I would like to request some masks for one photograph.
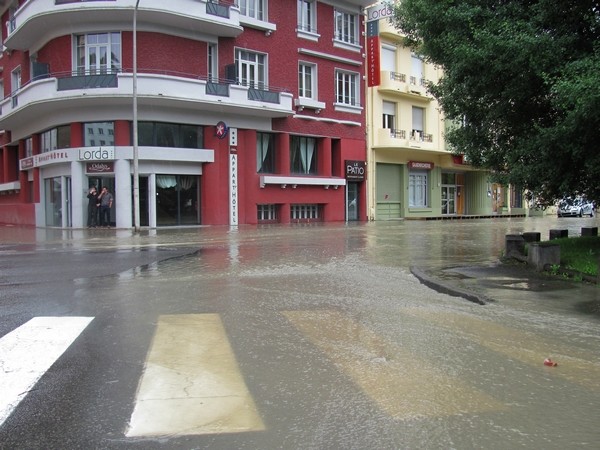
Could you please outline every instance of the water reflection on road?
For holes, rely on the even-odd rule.
[[[559,306],[582,294],[580,287],[560,286],[548,292],[548,306],[543,291],[532,293],[526,288],[487,290],[498,297],[494,303],[482,306],[428,289],[409,273],[411,265],[436,270],[458,267],[486,266],[496,262],[504,249],[505,235],[538,230],[546,240],[550,229],[566,228],[572,236],[579,234],[581,226],[597,226],[596,218],[567,220],[549,217],[537,219],[384,222],[359,224],[187,229],[151,231],[132,237],[128,230],[94,235],[44,236],[43,245],[59,247],[66,242],[83,250],[106,248],[130,249],[172,247],[189,248],[188,254],[122,273],[102,296],[122,299],[114,305],[124,327],[136,322],[154,324],[161,316],[217,314],[220,319],[265,430],[251,433],[227,433],[226,423],[219,423],[224,435],[212,434],[199,443],[210,448],[304,448],[309,449],[364,448],[597,448],[600,437],[600,337],[598,316]],[[559,361],[559,367],[543,366],[546,357]],[[199,361],[208,367],[216,362]]]

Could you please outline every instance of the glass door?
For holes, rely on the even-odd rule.
[[[456,185],[443,185],[442,188],[442,214],[447,215],[456,214]]]
[[[359,183],[348,183],[347,188],[347,221],[357,221],[359,217],[358,205],[359,201]]]

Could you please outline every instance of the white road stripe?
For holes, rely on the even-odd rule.
[[[186,315],[169,315],[160,317],[138,389],[135,405],[126,434],[128,437],[188,435],[241,432],[264,430],[264,426],[241,374],[221,321],[217,314],[190,314]]]
[[[43,375],[65,351],[94,318],[92,317],[36,317],[9,333],[0,339],[0,426],[7,419],[14,409]]]

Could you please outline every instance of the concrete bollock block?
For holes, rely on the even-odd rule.
[[[597,237],[598,235],[598,227],[582,227],[581,230],[581,236],[586,236]]]
[[[541,240],[541,233],[539,232],[523,232],[522,235],[525,241],[525,242],[529,243],[536,242],[540,242]]]
[[[537,243],[533,243],[529,245],[527,259],[527,263],[538,271],[544,271],[547,265],[560,265],[560,247],[558,244],[544,245]]]
[[[549,232],[549,240],[557,239],[561,238],[568,237],[568,230],[566,229],[550,229]]]
[[[525,238],[521,235],[509,234],[505,236],[505,255],[509,257],[517,255],[520,256],[524,255],[525,249]]]

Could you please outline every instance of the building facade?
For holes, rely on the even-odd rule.
[[[0,111],[0,223],[75,228],[86,226],[89,188],[107,187],[114,197],[110,225],[122,228],[133,227],[136,204],[134,173],[138,173],[140,225],[152,227],[173,226],[347,221],[367,219],[366,159],[363,12],[370,0],[250,0],[244,1],[162,0],[14,0],[2,8],[2,92]]]
[[[371,220],[384,220],[404,218],[447,218],[467,216],[525,215],[522,192],[489,182],[488,174],[469,165],[462,156],[453,155],[446,145],[444,137],[446,124],[438,102],[428,93],[425,86],[427,81],[437,82],[442,74],[440,69],[426,63],[403,44],[403,38],[385,16],[381,3],[372,13],[378,24],[374,27],[367,26],[367,40],[371,33],[371,28],[376,31],[377,39],[374,44],[367,43],[367,47],[376,44],[379,57],[369,60],[367,70],[369,78],[375,75],[376,80],[367,88],[368,132],[368,182],[369,216]]]

